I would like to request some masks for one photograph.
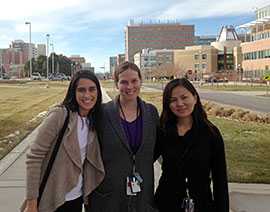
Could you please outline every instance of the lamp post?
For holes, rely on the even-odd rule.
[[[3,78],[3,71],[2,66],[3,64],[2,59],[3,61],[2,57],[3,58],[2,56],[2,52],[0,52],[0,78]]]
[[[50,34],[46,34],[47,42],[47,63],[46,66],[47,64],[46,70],[47,68],[47,81],[49,78],[49,40]]]
[[[29,52],[30,64],[29,76],[31,79],[32,73],[32,52],[31,47],[32,49],[31,44],[31,22],[25,22],[26,25],[29,25],[29,50],[28,48]]]

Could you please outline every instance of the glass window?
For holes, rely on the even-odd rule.
[[[205,64],[202,64],[202,69],[206,69],[207,68],[207,64],[203,63]]]
[[[207,54],[202,54],[202,59],[207,59]]]
[[[199,59],[199,55],[197,54],[195,54],[194,57],[195,60]]]

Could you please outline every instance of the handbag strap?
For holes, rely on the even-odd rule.
[[[39,195],[37,201],[38,206],[40,202],[40,201],[46,185],[48,178],[52,168],[54,162],[60,146],[62,140],[68,124],[69,120],[69,110],[65,105],[65,107],[67,111],[67,116],[66,116],[64,124],[60,132],[53,150],[50,158],[45,172],[39,188]]]

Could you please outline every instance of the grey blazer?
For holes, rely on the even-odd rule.
[[[126,191],[126,177],[132,173],[132,167],[133,163],[132,158],[132,152],[128,144],[126,135],[121,125],[120,120],[118,102],[118,96],[116,99],[104,105],[103,106],[103,116],[99,132],[102,156],[105,170],[105,177],[102,183],[90,194],[89,203],[89,207],[87,211],[92,212],[152,212],[156,211],[153,207],[154,179],[153,162],[153,154],[156,138],[156,134],[158,119],[158,114],[157,110],[154,106],[139,99],[139,103],[143,122],[142,143],[136,154],[136,171],[139,172],[143,179],[142,190],[137,196],[127,196]]]

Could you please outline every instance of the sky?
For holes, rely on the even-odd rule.
[[[19,39],[29,43],[29,26],[24,24],[26,21],[31,22],[31,29],[32,43],[47,43],[46,34],[50,34],[50,43],[53,43],[54,51],[58,54],[62,54],[67,56],[74,55],[81,55],[94,66],[97,72],[104,72],[102,68],[105,64],[105,71],[109,71],[109,57],[124,53],[124,29],[130,19],[137,21],[159,20],[163,21],[168,20],[176,20],[183,24],[195,24],[195,35],[217,35],[222,25],[230,25],[237,26],[246,23],[255,19],[255,9],[260,8],[269,4],[269,0],[165,0],[138,0],[134,1],[114,0],[20,0],[0,0],[0,48],[8,48],[12,41]]]

